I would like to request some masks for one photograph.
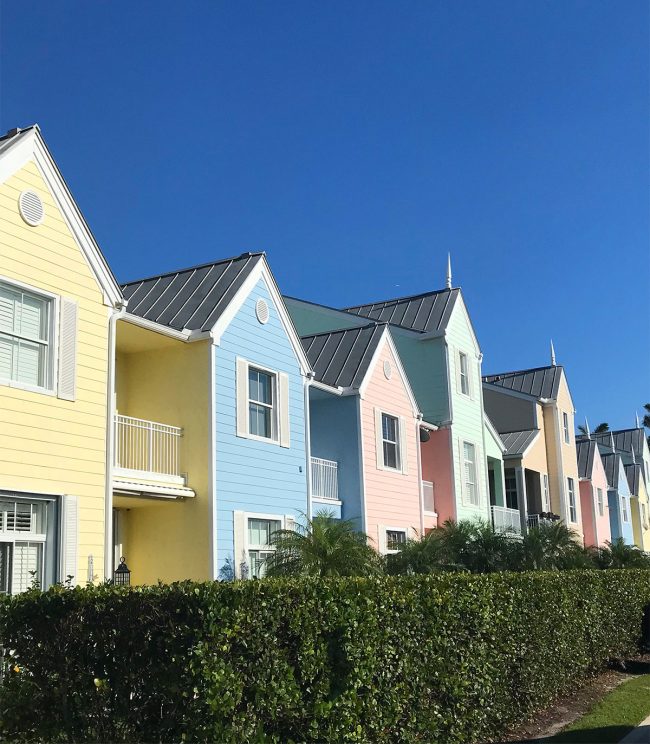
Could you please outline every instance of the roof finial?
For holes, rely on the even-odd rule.
[[[553,341],[552,338],[550,342],[551,362],[552,366],[556,366],[556,356]]]
[[[641,429],[640,421],[638,413],[638,411],[635,411],[636,423],[636,427],[637,429]]]
[[[616,452],[614,438],[613,436],[613,433],[610,429],[610,446],[612,450],[612,452]]]
[[[447,267],[446,282],[446,287],[449,289],[453,288],[452,287],[452,277],[451,262],[450,253],[448,253]]]
[[[587,417],[585,415],[585,430],[587,439],[591,439],[590,432],[590,430]]]

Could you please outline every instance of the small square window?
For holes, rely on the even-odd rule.
[[[388,552],[397,552],[401,546],[405,544],[407,540],[406,530],[394,530],[388,529],[386,532],[386,548]]]

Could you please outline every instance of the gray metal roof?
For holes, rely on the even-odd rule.
[[[632,495],[638,497],[639,493],[639,484],[642,474],[641,465],[637,463],[635,464],[631,463],[624,466],[625,472],[630,489]]]
[[[504,453],[504,457],[520,457],[537,437],[539,433],[539,429],[533,429],[520,431],[504,433],[500,433],[501,440],[506,448],[506,452]]]
[[[601,454],[601,457],[606,474],[607,477],[608,487],[614,489],[618,489],[619,477],[619,469],[621,461],[620,455],[613,453],[609,453],[607,454]]]
[[[596,441],[584,439],[576,442],[577,457],[579,477],[584,478],[591,479],[593,471],[594,462],[597,445]]]
[[[634,450],[636,456],[641,457],[643,452],[643,444],[645,435],[643,429],[632,428],[632,429],[620,430],[598,434],[591,434],[591,438],[595,440],[601,445],[610,448],[610,434],[613,435],[615,450],[630,453]],[[581,435],[580,439],[584,439]]]
[[[563,366],[557,365],[502,373],[494,375],[487,375],[483,377],[484,382],[539,398],[552,399],[557,397]]]
[[[369,365],[387,325],[372,323],[359,328],[345,329],[305,336],[301,339],[311,367],[314,371],[316,380],[334,387],[345,387],[359,388],[368,370]]]
[[[344,312],[366,317],[380,322],[387,323],[420,332],[428,332],[441,331],[446,328],[457,298],[460,292],[458,288],[433,291],[413,296],[393,299],[346,308]]]
[[[246,253],[241,256],[222,260],[127,283],[122,286],[124,296],[128,301],[128,312],[177,330],[206,331],[212,328],[252,270],[263,259],[264,253]]]

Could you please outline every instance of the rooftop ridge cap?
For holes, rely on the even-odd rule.
[[[445,288],[435,290],[431,290],[415,294],[371,302],[368,302],[339,309],[343,312],[348,312],[349,310],[376,305],[395,303],[404,301],[417,299],[436,294],[449,293],[460,290],[460,287]]]

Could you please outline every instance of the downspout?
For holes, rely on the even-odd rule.
[[[113,481],[115,437],[115,406],[116,332],[117,321],[125,314],[125,306],[112,307],[108,322],[108,361],[107,384],[107,411],[106,434],[106,467],[105,502],[104,517],[105,521],[104,538],[104,580],[111,579],[113,575]]]
[[[423,485],[423,479],[421,459],[420,423],[422,419],[422,414],[418,413],[415,426],[416,436],[417,461],[418,471],[418,478],[420,501],[420,537],[424,537],[424,508]]]
[[[314,376],[314,372],[308,372],[304,384],[304,409],[305,431],[305,451],[306,473],[307,509],[307,515],[310,520],[313,518],[311,484],[311,447],[310,424],[310,386]]]

